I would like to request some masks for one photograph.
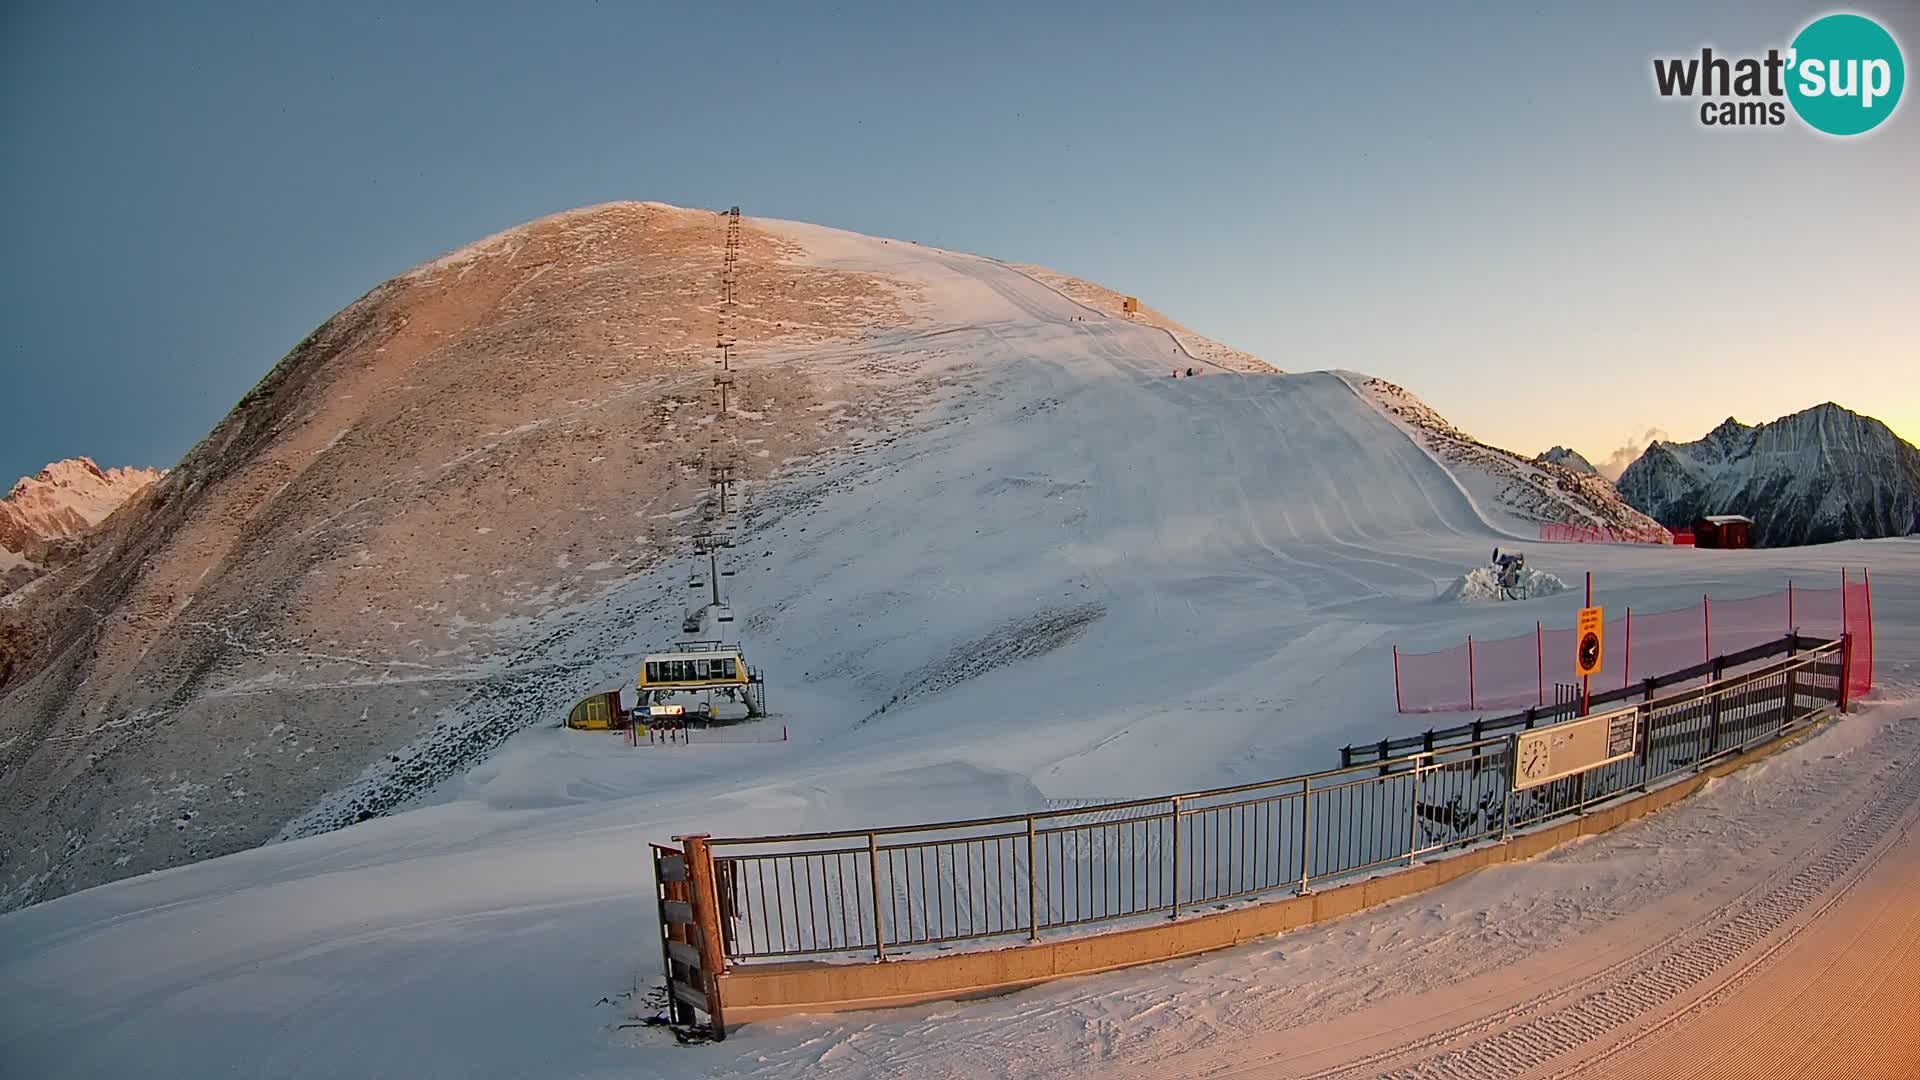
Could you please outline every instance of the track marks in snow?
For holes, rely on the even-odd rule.
[[[1444,1080],[1516,1076],[1585,1046],[1673,1003],[1764,943],[1763,961],[1871,868],[1886,838],[1920,806],[1920,769],[1911,755],[1915,743],[1910,737],[1901,744],[1909,757],[1894,782],[1851,818],[1833,843],[1785,881],[1747,893],[1653,950],[1585,981],[1586,992],[1569,1003],[1539,1013],[1479,1041],[1385,1074],[1395,1080]],[[1355,1070],[1350,1067],[1321,1076],[1346,1076]],[[1769,942],[1785,926],[1785,934]]]
[[[955,647],[944,658],[927,665],[909,676],[905,686],[886,703],[867,716],[868,721],[894,707],[939,692],[1003,666],[1047,654],[1074,641],[1107,611],[1102,603],[1089,603],[1058,610],[1044,611],[1008,623],[987,636]]]

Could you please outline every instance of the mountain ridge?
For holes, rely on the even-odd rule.
[[[467,246],[379,284],[304,338],[131,510],[109,518],[88,548],[0,620],[0,806],[16,824],[0,850],[0,907],[386,814],[467,770],[528,724],[554,722],[579,695],[626,676],[636,655],[688,616],[683,556],[711,510],[708,454],[732,454],[752,525],[738,555],[771,578],[735,632],[792,651],[784,672],[803,698],[813,670],[847,668],[851,715],[863,715],[995,628],[1105,608],[1081,590],[1185,565],[1185,548],[1162,533],[1209,513],[1199,504],[1169,519],[1160,504],[1211,492],[1275,519],[1268,534],[1219,519],[1291,612],[1343,595],[1359,571],[1391,603],[1431,599],[1463,554],[1436,560],[1410,513],[1482,558],[1482,543],[1552,520],[1633,520],[1639,515],[1573,472],[1479,444],[1402,389],[1339,373],[1261,374],[1274,366],[1177,326],[1107,311],[1112,290],[972,256],[793,222],[741,218],[738,261],[727,259],[728,214],[622,202],[542,218]],[[1017,586],[1040,565],[1069,576],[1046,605],[962,619],[953,605],[996,593],[987,580],[936,603],[913,637],[821,649],[816,632],[778,645],[796,614],[853,602],[840,560],[805,525],[821,506],[872,497],[905,470],[927,485],[899,496],[950,527],[888,557],[973,548],[1015,510],[1087,539],[1011,546],[994,572]],[[1186,434],[1166,446],[1201,468],[1168,481],[1161,459],[1063,465],[1047,454],[1011,457],[1004,475],[977,460],[1057,439],[1050,417],[1077,409],[1083,439],[1108,439],[1102,407]],[[713,395],[716,341],[729,343],[736,380],[723,415]],[[894,605],[940,575],[903,562],[885,593]],[[962,438],[989,404],[1007,448]],[[1357,505],[1290,515],[1283,490]],[[1250,429],[1240,442],[1194,422],[1213,410]],[[1385,562],[1356,564],[1344,551],[1357,537],[1388,548]],[[937,495],[990,501],[952,521]],[[1087,499],[1123,487],[1133,494],[1090,516]],[[1239,484],[1214,488],[1209,466],[1245,468]],[[1082,573],[1118,558],[1134,560],[1134,574]],[[843,639],[866,617],[857,605],[833,626]],[[1211,372],[1198,380],[1167,378],[1197,359]],[[1104,452],[1132,457],[1135,445],[1102,440]],[[1406,489],[1406,499],[1375,492],[1381,478]]]
[[[114,512],[165,476],[165,470],[135,467],[103,468],[85,456],[52,462],[32,476],[20,478],[0,502],[0,597],[22,588],[73,557],[79,544]]]
[[[1535,461],[1563,466],[1578,472],[1600,475],[1599,470],[1592,465],[1589,460],[1575,450],[1563,446],[1555,445],[1535,458]]]
[[[1684,528],[1702,514],[1736,513],[1754,518],[1753,542],[1761,546],[1782,546],[1907,535],[1920,530],[1920,452],[1876,419],[1828,401],[1760,425],[1747,425],[1730,416],[1694,442],[1656,441],[1622,473],[1617,486],[1628,502],[1671,528]]]

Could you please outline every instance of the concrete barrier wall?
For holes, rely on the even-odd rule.
[[[1395,871],[1309,893],[1125,929],[1000,948],[864,963],[792,962],[735,966],[717,977],[729,1025],[799,1013],[819,1013],[893,1006],[1002,993],[1069,976],[1085,975],[1200,954],[1342,916],[1452,881],[1486,866],[1529,859],[1580,836],[1598,834],[1678,802],[1698,790],[1708,778],[1725,775],[1797,741],[1833,714],[1827,711],[1795,733],[1666,786],[1591,810],[1582,816]]]

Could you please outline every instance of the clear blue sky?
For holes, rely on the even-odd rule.
[[[0,15],[0,204],[6,207],[4,379],[0,379],[0,478],[78,453],[109,463],[170,465],[306,332],[385,277],[501,228],[568,207],[616,199],[652,199],[812,221],[1052,266],[1135,294],[1201,331],[1296,370],[1346,366],[1400,381],[1481,438],[1530,453],[1560,441],[1600,457],[1650,426],[1691,439],[1731,413],[1753,423],[1833,398],[1920,438],[1920,94],[1868,138],[1830,141],[1803,128],[1702,129],[1692,106],[1653,95],[1650,58],[1781,46],[1823,6],[1727,0],[1713,3],[1366,3],[1165,10],[1121,4],[656,6],[634,4],[462,5],[435,15],[339,5],[9,4]],[[1919,60],[1920,12],[1907,0],[1856,9],[1881,19]]]

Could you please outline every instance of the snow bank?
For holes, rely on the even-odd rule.
[[[1439,598],[1442,602],[1467,603],[1504,600],[1505,596],[1493,567],[1485,566],[1475,569],[1455,580]],[[1564,592],[1568,586],[1556,575],[1526,568],[1519,573],[1519,581],[1525,598],[1530,598]]]

